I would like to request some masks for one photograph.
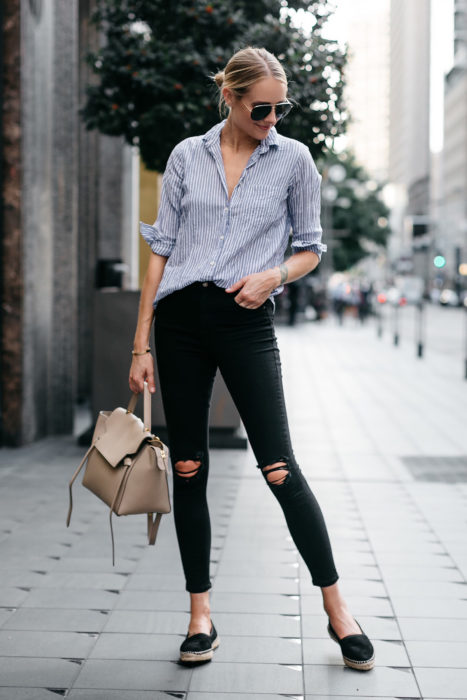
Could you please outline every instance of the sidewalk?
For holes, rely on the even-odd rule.
[[[295,550],[278,505],[260,475],[251,452],[217,451],[212,452],[209,494],[213,534],[212,565],[212,614],[222,642],[212,663],[190,670],[175,662],[188,625],[187,602],[172,516],[164,516],[155,549],[145,544],[144,517],[115,518],[116,568],[111,566],[108,518],[105,507],[76,482],[72,524],[66,529],[67,484],[84,451],[70,438],[50,439],[20,450],[0,449],[0,700],[52,700],[61,695],[74,700],[235,700],[387,698],[467,698],[467,422],[467,383],[450,371],[444,371],[439,357],[416,359],[411,346],[394,348],[388,336],[378,340],[373,322],[363,327],[350,320],[341,328],[331,320],[278,329],[291,429],[296,457],[320,503],[328,524],[341,586],[352,612],[375,644],[377,666],[365,674],[343,667],[339,647],[328,637],[320,593]]]

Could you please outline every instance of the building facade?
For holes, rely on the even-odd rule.
[[[444,108],[444,144],[441,163],[442,176],[441,180],[442,196],[437,225],[435,246],[446,259],[446,266],[443,273],[446,282],[459,292],[465,285],[459,272],[459,265],[467,262],[467,0],[454,0],[454,65],[445,77]]]
[[[393,235],[391,256],[394,272],[409,272],[427,278],[427,254],[429,235],[430,189],[430,155],[429,136],[430,120],[430,0],[391,0],[390,15],[390,116],[389,143],[389,178],[395,192],[392,222]]]
[[[5,0],[1,4],[1,41],[2,168],[0,232],[1,298],[0,333],[0,443],[22,445],[46,435],[72,432],[76,402],[88,400],[91,390],[93,299],[97,274],[106,260],[126,262],[130,283],[137,281],[137,233],[137,188],[138,161],[121,140],[86,131],[78,113],[85,99],[85,85],[93,78],[84,56],[100,42],[94,25],[89,21],[95,0]]]

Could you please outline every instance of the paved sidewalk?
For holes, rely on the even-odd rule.
[[[331,320],[278,330],[295,454],[324,511],[345,596],[354,615],[374,642],[378,665],[366,674],[343,667],[339,647],[328,638],[320,591],[311,585],[309,573],[295,550],[278,505],[260,475],[251,452],[213,451],[209,490],[213,530],[212,573],[215,577],[211,608],[222,641],[212,663],[190,670],[177,664],[179,646],[188,628],[187,602],[172,516],[164,516],[155,549],[144,544],[144,516],[115,519],[117,566],[112,569],[106,509],[77,482],[72,526],[66,530],[67,483],[83,452],[71,438],[49,439],[22,450],[0,450],[0,700],[52,700],[61,695],[74,700],[160,700],[174,697],[189,700],[376,698],[467,698],[467,458],[467,383],[443,367],[440,358],[415,359],[412,348],[394,347],[388,337],[377,339],[374,323],[362,327],[348,319],[342,328]]]

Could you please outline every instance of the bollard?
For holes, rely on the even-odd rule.
[[[417,303],[417,308],[418,312],[417,317],[418,322],[417,325],[417,357],[423,357],[424,349],[424,303],[422,299]]]
[[[398,304],[396,303],[394,307],[394,331],[393,344],[398,347],[399,343],[398,318],[398,314],[399,308]]]

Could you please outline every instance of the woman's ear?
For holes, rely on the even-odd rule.
[[[231,91],[228,87],[224,87],[222,90],[222,94],[224,98],[225,104],[230,108],[231,108],[233,100],[233,95]]]

